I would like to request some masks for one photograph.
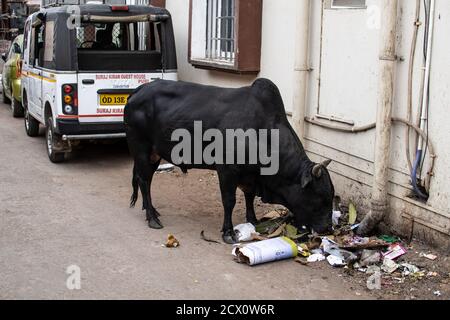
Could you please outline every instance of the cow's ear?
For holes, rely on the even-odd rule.
[[[303,170],[303,171],[300,176],[300,182],[301,186],[303,189],[305,188],[312,182],[313,178],[313,177],[310,170]]]

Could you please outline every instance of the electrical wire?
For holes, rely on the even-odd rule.
[[[372,123],[367,125],[356,127],[350,128],[331,124],[320,121],[313,118],[305,117],[305,122],[322,127],[328,129],[345,133],[352,133],[357,134],[367,132],[376,128],[376,123]],[[431,174],[434,170],[436,156],[434,147],[432,143],[427,134],[416,125],[411,122],[401,118],[393,117],[391,121],[401,123],[408,126],[416,132],[418,136],[421,136],[424,141],[428,141],[430,162],[429,174],[430,180],[432,176]],[[429,192],[429,183],[428,188],[425,186],[427,192]]]
[[[412,98],[414,70],[414,66],[416,53],[417,42],[419,29],[421,24],[420,22],[420,18],[421,0],[416,0],[415,20],[414,25],[414,30],[411,45],[409,66],[408,75],[408,82],[407,105],[407,113],[406,118],[407,122],[412,121],[412,113],[413,105]],[[410,173],[413,171],[411,158],[410,141],[411,129],[408,125],[405,132],[405,151],[408,168]]]

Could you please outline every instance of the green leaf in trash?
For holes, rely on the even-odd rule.
[[[290,224],[287,224],[285,228],[285,233],[286,237],[287,237],[293,240],[297,239],[297,237],[298,229],[294,226]]]
[[[399,238],[395,237],[396,236],[383,235],[377,238],[380,238],[378,239],[385,241],[383,242],[391,243],[395,243],[399,241]]]
[[[293,214],[289,212],[289,213],[279,218],[277,218],[270,220],[265,221],[258,223],[255,227],[257,233],[268,235],[266,234],[271,234],[274,232],[281,226],[289,220],[293,218]]]
[[[256,232],[260,233],[261,234],[270,234],[272,233],[282,225],[283,225],[283,221],[280,219],[274,219],[276,220],[271,220],[262,222],[258,224],[255,226]]]
[[[352,203],[350,203],[349,206],[349,217],[348,221],[349,225],[354,225],[356,222],[357,217],[357,213],[355,205]]]

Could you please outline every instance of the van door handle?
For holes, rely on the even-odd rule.
[[[83,79],[82,82],[83,84],[90,85],[94,84],[96,82],[92,79]]]

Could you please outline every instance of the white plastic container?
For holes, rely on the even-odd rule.
[[[234,247],[232,254],[236,257],[238,262],[247,264],[251,266],[265,263],[275,261],[292,258],[298,256],[298,249],[296,244],[290,239],[286,237],[278,237],[280,238],[271,239],[253,243],[244,246]]]
[[[247,224],[241,224],[234,227],[235,232],[239,242],[244,242],[253,240],[253,234],[256,234],[255,226],[254,225],[250,223],[245,223]]]

